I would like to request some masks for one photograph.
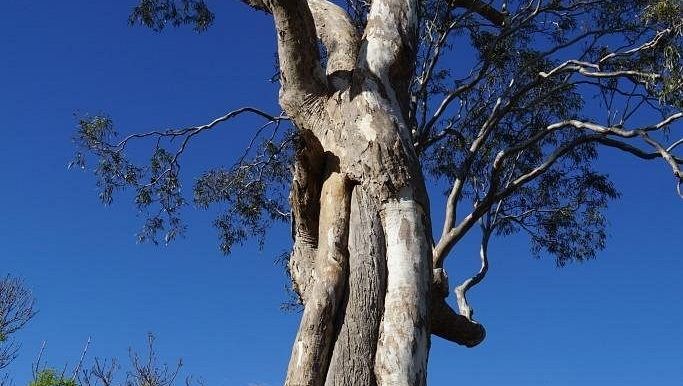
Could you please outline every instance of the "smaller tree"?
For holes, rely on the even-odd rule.
[[[36,313],[35,300],[30,290],[27,289],[24,283],[21,279],[12,277],[8,275],[0,280],[0,369],[7,367],[16,357],[19,347],[17,343],[11,339],[12,335],[24,327],[33,317]]]
[[[116,379],[121,367],[117,359],[103,360],[95,358],[92,366],[82,371],[79,377],[79,385],[84,386],[172,386],[180,383],[178,376],[183,365],[182,359],[179,359],[175,365],[160,362],[154,346],[155,338],[153,334],[149,333],[147,339],[147,351],[143,356],[132,349],[129,350],[130,368],[121,382]],[[192,378],[188,376],[184,380],[184,384],[188,386],[193,383]],[[202,382],[195,382],[201,386]]]
[[[91,340],[87,341],[79,360],[72,370],[67,372],[67,365],[60,372],[42,362],[43,355],[46,345],[45,341],[41,348],[36,361],[32,366],[33,379],[27,386],[172,386],[180,384],[188,386],[195,384],[203,386],[203,381],[195,380],[190,376],[178,379],[183,365],[182,358],[173,365],[160,361],[158,357],[154,346],[155,338],[153,334],[149,333],[147,339],[147,349],[145,354],[140,354],[132,348],[129,349],[130,368],[121,375],[122,366],[117,358],[109,359],[94,358],[92,365],[85,365],[85,358],[89,348]],[[0,386],[11,386],[13,382],[8,378],[0,378]]]
[[[49,368],[38,371],[34,380],[30,382],[28,386],[77,386],[77,382],[70,378],[64,377],[63,374],[61,376],[56,370]]]

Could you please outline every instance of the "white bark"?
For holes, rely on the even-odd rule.
[[[375,373],[379,385],[402,385],[411,386],[424,385],[426,381],[426,370],[429,342],[428,319],[428,295],[430,284],[431,269],[430,265],[431,251],[424,226],[424,212],[419,204],[409,197],[387,202],[384,206],[382,213],[386,235],[387,255],[387,286],[384,315],[380,329],[380,337],[377,348]]]

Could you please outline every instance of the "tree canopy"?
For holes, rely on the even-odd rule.
[[[442,255],[482,216],[489,231],[503,236],[522,231],[528,233],[533,253],[554,255],[559,264],[591,258],[604,247],[606,237],[604,211],[610,201],[619,195],[607,176],[595,167],[600,147],[614,148],[644,159],[662,158],[671,168],[677,183],[681,183],[680,158],[674,153],[681,141],[669,141],[671,124],[680,119],[683,105],[681,50],[683,27],[680,2],[673,0],[648,1],[509,1],[499,5],[468,1],[421,1],[417,58],[409,83],[410,105],[404,107],[426,175],[454,186],[448,200],[451,210],[461,202],[477,203],[477,209],[458,229],[463,229],[436,244]],[[214,223],[219,232],[221,249],[228,254],[232,246],[254,236],[262,242],[269,223],[289,220],[287,196],[297,134],[281,125],[291,126],[286,115],[265,113],[255,108],[240,108],[203,125],[178,129],[154,130],[118,137],[111,117],[99,115],[81,117],[75,139],[78,149],[73,164],[83,167],[89,154],[95,156],[100,198],[109,205],[116,190],[134,188],[136,207],[149,215],[139,235],[140,241],[169,242],[184,230],[179,212],[191,199],[181,194],[180,161],[193,138],[240,114],[255,113],[265,120],[233,167],[211,169],[195,179],[192,200],[200,209],[219,204],[225,211]],[[205,1],[143,0],[132,11],[130,21],[160,31],[166,26],[190,25],[200,33],[211,25],[215,18]],[[125,156],[131,142],[150,139],[154,150],[146,163],[136,163]],[[369,3],[354,0],[345,5],[359,30],[365,26]]]

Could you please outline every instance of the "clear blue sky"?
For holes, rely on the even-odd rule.
[[[91,174],[67,170],[75,112],[108,112],[121,132],[203,123],[240,105],[260,106],[276,112],[276,86],[266,82],[273,70],[274,37],[270,19],[234,1],[215,1],[216,25],[201,36],[185,29],[155,33],[126,25],[127,15],[134,1],[4,1],[0,15],[0,273],[22,276],[37,297],[40,313],[17,338],[23,343],[19,358],[9,369],[20,386],[30,377],[30,365],[44,339],[48,341],[46,359],[55,367],[75,363],[88,336],[93,338],[89,356],[126,358],[128,346],[143,348],[147,331],[156,332],[159,352],[164,359],[184,358],[186,373],[203,377],[209,385],[281,385],[299,315],[281,312],[279,306],[286,299],[283,269],[273,263],[274,256],[290,245],[285,227],[273,231],[263,252],[249,245],[226,257],[219,254],[211,213],[189,210],[186,215],[190,227],[186,237],[166,248],[135,244],[134,234],[142,221],[123,195],[111,208],[100,206]],[[670,172],[661,162],[641,162],[608,152],[600,165],[610,172],[624,196],[612,206],[609,245],[597,260],[557,269],[551,259],[534,260],[529,255],[525,237],[515,237],[494,242],[491,252],[492,266],[487,281],[472,291],[471,298],[479,319],[487,325],[488,337],[480,347],[467,349],[433,339],[429,378],[431,385],[471,384],[484,385],[680,385],[683,380],[683,279],[682,201],[676,197]],[[197,141],[188,154],[186,171],[194,172],[211,165],[227,165],[254,125],[249,121],[233,121]],[[450,276],[460,278],[476,269],[476,246],[467,240],[463,252],[451,259]]]

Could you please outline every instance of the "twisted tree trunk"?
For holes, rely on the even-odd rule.
[[[289,266],[296,289],[305,305],[302,320],[294,343],[286,378],[286,385],[425,385],[431,331],[462,344],[476,344],[483,336],[483,331],[451,310],[443,300],[447,291],[432,291],[432,241],[428,199],[419,161],[414,149],[408,123],[409,83],[415,60],[417,1],[378,0],[373,3],[365,31],[361,39],[343,9],[325,0],[248,0],[250,5],[272,13],[277,31],[281,81],[280,104],[299,129],[299,140],[291,198],[295,242]],[[321,67],[317,50],[318,37],[327,48],[328,59],[325,71]],[[435,284],[448,287],[441,276]],[[439,321],[440,326],[430,326],[430,319]]]
[[[371,93],[351,99],[348,89],[326,104],[324,114],[331,118],[321,120],[320,127],[310,127],[309,141],[318,141],[309,147],[323,151],[301,149],[300,161],[316,159],[321,163],[308,166],[298,165],[296,170],[322,168],[327,172],[298,172],[296,176],[322,175],[323,183],[297,183],[292,196],[293,204],[319,209],[307,212],[299,206],[294,212],[296,216],[296,247],[290,263],[294,279],[305,305],[301,324],[294,346],[287,377],[287,384],[296,385],[337,384],[395,384],[418,385],[424,383],[429,342],[428,315],[431,278],[431,239],[424,185],[416,156],[401,130],[400,119],[388,110],[388,106]],[[311,236],[310,224],[318,223],[317,238]],[[311,191],[304,193],[300,186],[309,186]],[[314,202],[308,205],[303,196]],[[310,157],[311,152],[323,155]],[[321,185],[320,193],[313,192]]]

